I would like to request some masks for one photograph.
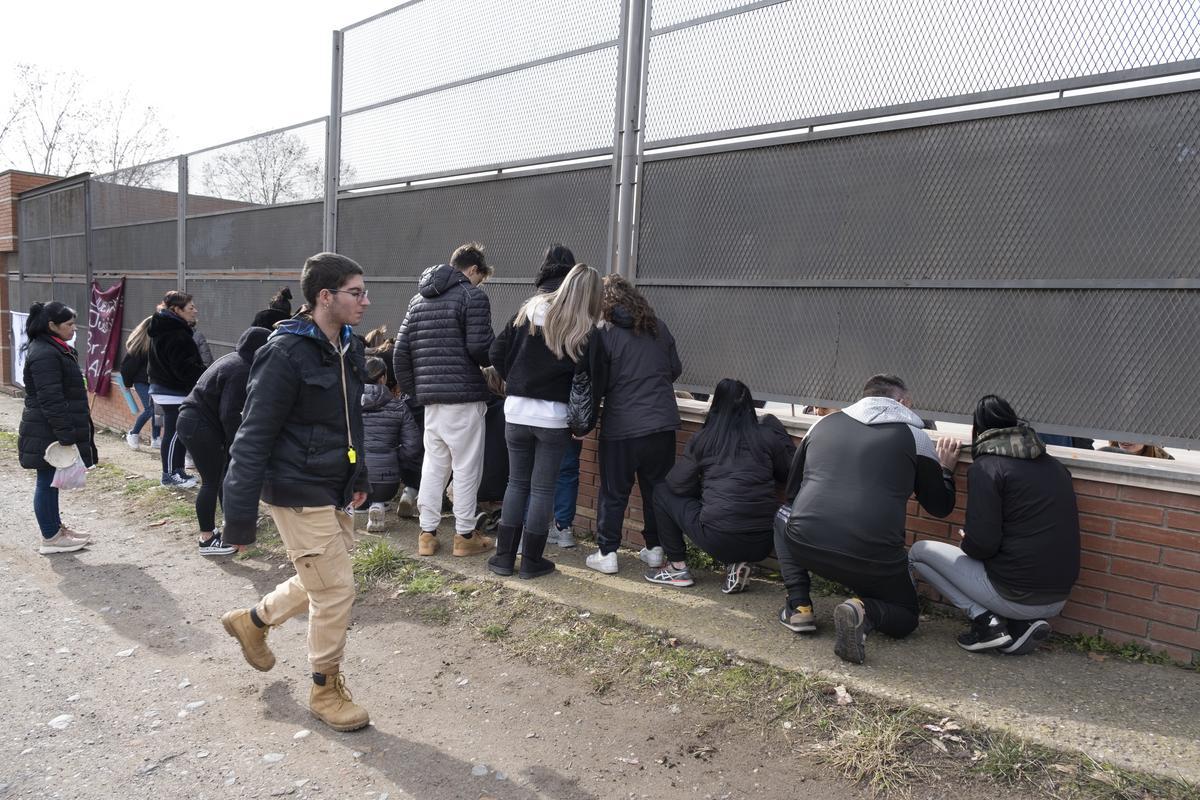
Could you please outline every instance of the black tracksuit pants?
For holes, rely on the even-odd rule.
[[[629,497],[636,479],[641,491],[644,523],[643,536],[648,548],[659,546],[658,527],[653,504],[654,492],[674,464],[676,443],[675,431],[671,430],[625,439],[600,439],[598,449],[600,480],[598,503],[597,538],[600,552],[604,555],[615,551],[620,543],[624,517]]]
[[[703,504],[701,499],[674,494],[665,483],[659,485],[654,495],[654,508],[659,538],[667,559],[677,562],[683,561],[686,554],[685,535],[699,548],[718,561],[727,564],[761,561],[769,556],[773,543],[773,532],[768,529],[729,532],[706,527],[701,522]]]

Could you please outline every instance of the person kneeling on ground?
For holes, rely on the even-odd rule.
[[[914,491],[919,504],[936,517],[946,517],[956,505],[953,469],[958,459],[958,442],[944,437],[935,445],[923,429],[924,422],[911,409],[911,395],[900,377],[878,374],[867,381],[861,400],[837,413],[821,418],[809,431],[796,454],[788,479],[787,494],[792,504],[781,508],[775,518],[775,547],[787,593],[787,604],[780,613],[779,622],[794,632],[816,631],[810,592],[809,570],[850,588],[857,596],[840,604],[833,613],[836,629],[835,653],[844,660],[861,664],[865,658],[865,636],[871,629],[900,639],[917,628],[918,604],[905,550],[905,521],[907,501]]]
[[[1050,635],[1051,629],[1045,618],[1059,614],[1080,571],[1080,539],[1076,501],[1071,476],[1065,467],[1047,452],[1034,429],[1020,419],[1004,399],[989,394],[981,399],[975,408],[972,434],[974,461],[969,469],[965,532],[961,549],[944,542],[918,541],[910,548],[910,560],[916,572],[950,602],[967,613],[972,621],[971,629],[958,637],[959,645],[970,652],[997,648],[1008,654],[1028,654]]]
[[[654,493],[654,504],[666,560],[663,567],[646,569],[645,577],[650,582],[674,586],[691,586],[694,582],[686,566],[684,535],[707,554],[728,565],[723,593],[743,592],[748,586],[751,562],[761,561],[770,554],[773,543],[772,520],[779,503],[776,488],[785,482],[795,447],[781,423],[771,414],[758,419],[750,389],[742,382],[728,378],[718,382],[704,426],[688,443],[683,454]]]
[[[370,488],[367,532],[382,532],[386,530],[386,503],[395,497],[400,488],[402,468],[406,466],[420,468],[421,456],[421,432],[404,398],[393,394],[387,386],[387,366],[385,361],[377,357],[366,358],[366,383],[361,399],[367,464]]]

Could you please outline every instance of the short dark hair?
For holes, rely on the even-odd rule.
[[[25,327],[27,342],[23,345],[24,349],[36,338],[50,333],[49,325],[66,323],[77,316],[74,309],[58,301],[51,301],[47,303],[37,302],[30,307]]]
[[[485,276],[490,276],[494,270],[487,264],[483,245],[477,242],[468,242],[455,249],[451,256],[450,263],[454,268],[463,271],[474,267]]]
[[[366,376],[369,382],[378,382],[379,379],[387,374],[387,364],[383,359],[376,356],[371,356],[365,359],[365,366]]]
[[[899,376],[892,374],[877,374],[868,379],[863,389],[863,397],[888,397],[895,400],[902,400],[910,395],[909,390],[904,381]]]
[[[162,301],[160,307],[164,309],[170,309],[174,308],[183,309],[193,300],[193,295],[177,290],[173,290],[165,293]]]
[[[364,274],[364,270],[354,260],[336,253],[322,252],[309,257],[304,264],[301,277],[301,291],[310,307],[316,307],[316,298],[322,290],[338,291],[352,276]]]

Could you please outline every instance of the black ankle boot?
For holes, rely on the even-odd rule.
[[[524,542],[519,577],[526,579],[536,578],[553,572],[556,568],[553,562],[542,557],[548,538],[548,533],[545,529],[538,533],[534,533],[526,529],[524,533]]]
[[[520,527],[500,525],[497,529],[496,550],[495,554],[489,558],[487,563],[488,567],[493,573],[503,576],[509,576],[513,574],[520,531]]]

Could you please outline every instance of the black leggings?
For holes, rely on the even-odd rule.
[[[176,434],[180,405],[176,404],[160,404],[163,414],[164,422],[160,453],[163,479],[173,474],[179,474],[183,472],[187,447],[181,442]]]
[[[760,521],[758,529],[735,532],[727,532],[704,527],[700,520],[703,508],[701,499],[678,495],[672,492],[665,483],[660,483],[654,493],[653,504],[659,539],[668,560],[677,562],[684,561],[686,553],[685,535],[699,548],[723,564],[761,561],[770,555],[774,536],[770,529]]]
[[[201,477],[202,483],[195,499],[195,509],[200,532],[211,532],[215,530],[215,518],[216,508],[222,497],[222,485],[228,459],[222,435],[216,432],[201,420],[185,411],[178,419],[177,433],[180,440],[186,444],[187,451],[191,453],[195,466]]]

